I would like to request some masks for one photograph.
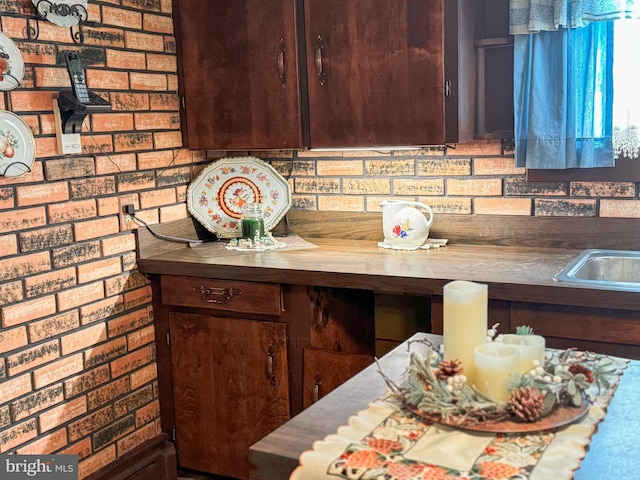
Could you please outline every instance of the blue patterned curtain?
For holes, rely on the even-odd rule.
[[[612,142],[613,80],[613,38],[614,20],[622,18],[640,18],[640,0],[510,0],[510,30],[514,36],[514,112],[516,152],[516,165],[528,168],[560,169],[614,166],[615,161]]]

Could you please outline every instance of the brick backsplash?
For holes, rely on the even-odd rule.
[[[0,93],[0,107],[17,113],[34,133],[37,158],[29,173],[16,177],[0,177],[0,453],[78,453],[82,479],[160,432],[151,291],[147,278],[136,270],[134,226],[120,219],[121,204],[133,203],[141,219],[153,224],[187,217],[186,194],[188,184],[206,164],[229,153],[190,151],[182,147],[171,0],[88,1],[89,20],[82,27],[84,44],[73,43],[70,30],[36,18],[32,0],[0,1],[0,27],[18,45],[25,63],[24,81],[17,89]],[[310,210],[374,212],[384,198],[400,197],[429,203],[436,213],[498,215],[640,217],[635,182],[527,182],[524,170],[513,165],[513,145],[496,140],[482,140],[445,148],[435,147],[391,152],[369,151],[361,152],[263,151],[245,152],[270,162],[291,184],[294,208]],[[67,50],[79,50],[90,88],[111,102],[112,111],[88,116],[81,134],[82,154],[61,156],[57,148],[52,102],[60,88],[69,87],[63,56]],[[39,26],[38,38],[27,37],[27,26]]]

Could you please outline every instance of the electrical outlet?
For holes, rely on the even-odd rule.
[[[136,223],[133,221],[133,217],[126,212],[125,208],[127,205],[131,205],[135,208],[137,201],[137,195],[134,194],[130,194],[119,197],[119,212],[120,232],[130,230],[137,227]]]

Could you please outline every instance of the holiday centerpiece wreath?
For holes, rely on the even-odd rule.
[[[558,427],[577,420],[587,414],[591,399],[590,390],[600,392],[609,388],[616,373],[613,359],[605,355],[579,351],[573,348],[564,350],[547,349],[544,364],[534,361],[529,372],[509,378],[506,386],[510,394],[507,401],[495,401],[487,397],[474,386],[468,385],[462,364],[456,359],[443,361],[443,351],[425,339],[416,341],[428,345],[426,354],[411,352],[405,378],[399,385],[378,369],[389,389],[386,401],[398,407],[407,409],[426,419],[465,429],[496,432],[526,432]],[[519,326],[516,333],[520,335],[533,335],[532,328]],[[496,338],[497,323],[488,332],[488,341]]]

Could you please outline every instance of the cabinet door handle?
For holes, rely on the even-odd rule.
[[[287,50],[286,44],[283,38],[280,39],[278,58],[277,61],[279,76],[282,86],[285,87],[287,82],[287,74],[285,70],[285,64],[284,66],[285,58],[285,53]]]
[[[316,372],[314,380],[314,383],[312,391],[312,403],[316,403],[319,399],[320,395],[320,387],[322,384],[322,380],[320,375],[319,372]]]
[[[267,356],[267,377],[271,386],[274,387],[276,386],[276,377],[273,371],[273,363],[275,355],[275,349],[273,345],[270,345],[268,349]]]
[[[317,75],[319,82],[320,86],[324,86],[326,79],[326,74],[323,70],[322,53],[325,47],[324,41],[320,35],[318,35],[316,40],[315,53],[315,62]]]
[[[198,293],[202,296],[202,300],[211,303],[225,304],[229,302],[232,297],[239,295],[242,293],[240,290],[232,288],[208,287],[203,286],[205,285],[201,285],[193,288],[193,291]]]

